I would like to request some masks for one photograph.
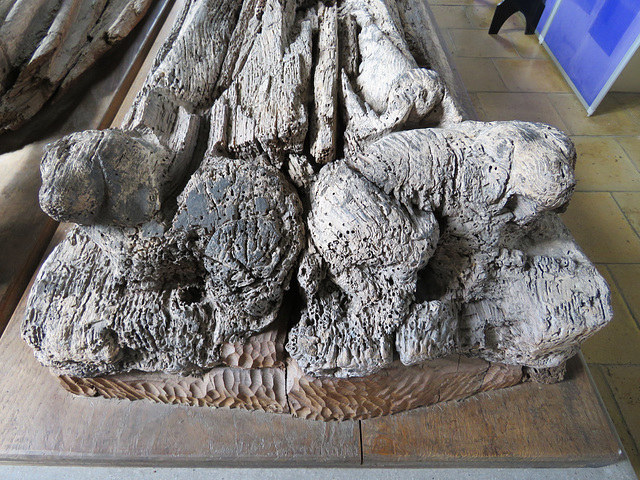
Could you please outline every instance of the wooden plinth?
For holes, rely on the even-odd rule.
[[[26,299],[24,297],[0,342],[0,461],[91,465],[242,466],[327,466],[331,465],[426,466],[454,466],[605,465],[622,459],[620,446],[582,360],[575,358],[569,362],[566,381],[551,385],[525,383],[510,388],[481,393],[465,400],[447,402],[394,415],[361,421],[317,422],[286,415],[243,410],[169,405],[144,400],[136,401],[76,396],[61,388],[59,380],[38,363],[19,336],[19,327]]]
[[[158,373],[131,373],[92,378],[59,377],[63,387],[76,395],[135,400],[145,399],[160,403],[197,406],[238,408],[273,413],[283,413],[311,420],[357,420],[387,415],[449,400],[461,399],[480,392],[517,385],[522,379],[522,368],[457,356],[453,356],[410,367],[399,365],[365,377],[353,378],[314,377],[304,374],[291,359],[283,367],[245,369],[226,366],[217,367],[201,376],[183,376]]]
[[[212,466],[385,466],[396,467],[421,466],[573,466],[610,464],[622,459],[620,444],[581,359],[569,361],[567,379],[555,385],[523,384],[506,389],[481,393],[461,401],[451,401],[394,415],[358,421],[318,422],[286,415],[236,409],[195,408],[181,403],[206,403],[206,388],[196,382],[187,388],[169,383],[164,390],[132,375],[100,387],[104,392],[121,389],[124,397],[137,396],[174,404],[76,396],[61,388],[59,380],[38,364],[18,334],[26,300],[23,296],[0,342],[0,462],[27,462],[39,464],[87,465]],[[287,401],[282,403],[283,392],[273,391],[274,404],[308,418],[319,392],[328,391],[337,398],[362,395],[364,386],[353,380],[332,388],[322,380],[290,374],[286,386]],[[424,9],[413,13],[414,28],[436,28],[425,4]],[[98,386],[63,378],[67,388],[90,395],[100,392]],[[445,51],[438,45],[424,47],[435,54],[433,61],[441,67],[448,65]],[[419,389],[420,376],[402,381],[400,390]],[[445,398],[464,397],[444,383],[440,392],[449,392]],[[450,84],[458,83],[460,95],[465,91],[446,67],[443,73]],[[343,418],[358,416],[355,408],[340,408]],[[139,85],[152,60],[153,54],[140,69]],[[2,313],[14,309],[0,308],[0,331],[2,326]],[[474,382],[474,388],[484,390],[483,382]],[[377,415],[389,406],[372,409]],[[369,388],[384,391],[382,383]],[[157,399],[139,394],[144,390]],[[19,299],[21,286],[12,298]],[[114,123],[122,117],[122,108]],[[132,389],[138,382],[141,390]],[[386,372],[391,377],[399,372]],[[44,247],[45,239],[37,243]]]

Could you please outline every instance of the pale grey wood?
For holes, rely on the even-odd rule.
[[[464,119],[475,120],[477,117],[474,108],[467,91],[457,70],[453,59],[446,46],[427,1],[397,0],[403,28],[412,53],[421,67],[430,68],[438,72],[443,79],[455,104]]]
[[[43,132],[43,139],[29,144],[23,148],[15,148],[24,143],[24,137],[3,136],[0,144],[11,151],[0,155],[0,249],[0,333],[4,329],[30,280],[56,227],[56,223],[42,212],[38,204],[38,190],[40,186],[40,173],[38,168],[44,145],[72,132],[89,128],[105,128],[111,121],[136,73],[169,9],[167,0],[157,3],[146,19],[126,50],[121,51],[120,57],[109,63],[109,72],[85,90],[82,100],[67,115],[64,122]]]
[[[604,326],[612,317],[608,288],[556,215],[567,206],[574,188],[575,149],[567,135],[548,125],[523,122],[465,122],[461,102],[450,92],[455,80],[434,32],[420,30],[420,21],[432,26],[424,6],[417,1],[346,0],[335,8],[318,1],[301,4],[293,0],[190,0],[186,4],[121,127],[73,134],[49,146],[42,161],[41,205],[53,218],[79,223],[48,260],[33,286],[22,333],[42,363],[70,376],[112,375],[137,370],[201,376],[220,363],[223,344],[241,344],[273,326],[285,302],[300,310],[284,348],[305,374],[332,378],[381,376],[397,359],[407,367],[458,354],[535,369],[554,369],[552,375],[536,374],[535,378],[555,378],[583,340]],[[314,401],[312,416],[325,411],[321,401]]]
[[[10,130],[16,130],[37,113],[52,96],[62,94],[107,51],[129,34],[151,6],[152,0],[74,0],[36,1],[18,0],[7,10],[0,28],[0,103],[0,133]]]
[[[191,467],[211,465],[249,466],[320,465],[359,465],[360,459],[358,423],[310,422],[288,416],[238,410],[202,408],[137,401],[76,397],[62,388],[57,379],[36,361],[31,351],[20,338],[19,325],[25,306],[25,298],[5,333],[0,339],[0,388],[3,393],[0,408],[0,461],[19,461],[89,465],[101,464],[122,465],[187,465]]]
[[[318,48],[319,52],[314,75],[314,108],[310,134],[312,139],[311,154],[318,163],[324,164],[334,160],[335,155],[337,128],[337,89],[339,78],[338,51],[338,26],[337,5],[326,7],[321,3],[318,14],[319,29]]]

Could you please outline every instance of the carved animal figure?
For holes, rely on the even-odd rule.
[[[537,368],[555,368],[576,352],[580,342],[612,318],[606,283],[579,249],[557,216],[569,200],[574,187],[575,150],[567,137],[551,126],[521,122],[466,122],[443,77],[428,67],[430,53],[406,38],[415,34],[403,0],[296,1],[292,0],[189,0],[123,124],[117,129],[73,134],[48,147],[42,162],[41,205],[53,218],[80,223],[45,263],[30,296],[23,334],[41,362],[64,374],[88,376],[135,370],[197,374],[241,356],[247,368],[257,363],[256,344],[278,328],[286,331],[287,341],[281,352],[303,374],[339,377],[365,376],[391,366],[412,365],[454,354]]]

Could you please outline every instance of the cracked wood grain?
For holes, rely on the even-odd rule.
[[[76,81],[104,54],[127,36],[144,16],[152,4],[152,0],[66,0],[44,1],[18,0],[14,2],[4,2],[0,8],[0,97],[0,133],[18,129],[37,113],[50,99],[57,98],[71,89]]]
[[[152,387],[118,383],[120,376],[139,370],[152,375],[187,375],[191,386],[209,377],[226,379],[222,397],[204,401],[186,391],[165,401],[271,409],[253,386],[287,392],[278,405],[308,419],[366,418],[518,383],[525,367],[529,379],[557,379],[582,342],[612,319],[608,287],[558,218],[574,190],[575,149],[567,136],[551,126],[525,122],[466,122],[436,39],[416,26],[424,13],[413,1],[359,0],[328,2],[281,0],[195,0],[188,2],[120,128],[76,133],[48,146],[42,164],[41,207],[54,218],[79,224],[49,258],[32,289],[22,333],[40,361],[65,377],[66,386],[91,392],[109,378],[108,388],[127,398],[148,397]],[[152,377],[171,386],[174,377]]]

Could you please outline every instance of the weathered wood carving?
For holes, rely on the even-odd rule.
[[[567,136],[550,126],[528,122],[468,122],[450,88],[450,77],[427,31],[419,31],[421,12],[418,0],[189,0],[121,128],[73,134],[47,147],[42,162],[41,207],[54,218],[78,224],[45,263],[32,290],[22,333],[39,360],[61,375],[67,388],[78,393],[260,409],[323,419],[364,418],[516,384],[524,375],[555,378],[583,340],[606,324],[612,316],[607,285],[575,243],[557,215],[568,203],[574,187],[575,150]]]
[[[126,37],[148,10],[153,0],[0,0],[0,134],[8,130],[15,130],[36,114],[51,97],[65,91],[99,58],[114,45]]]

